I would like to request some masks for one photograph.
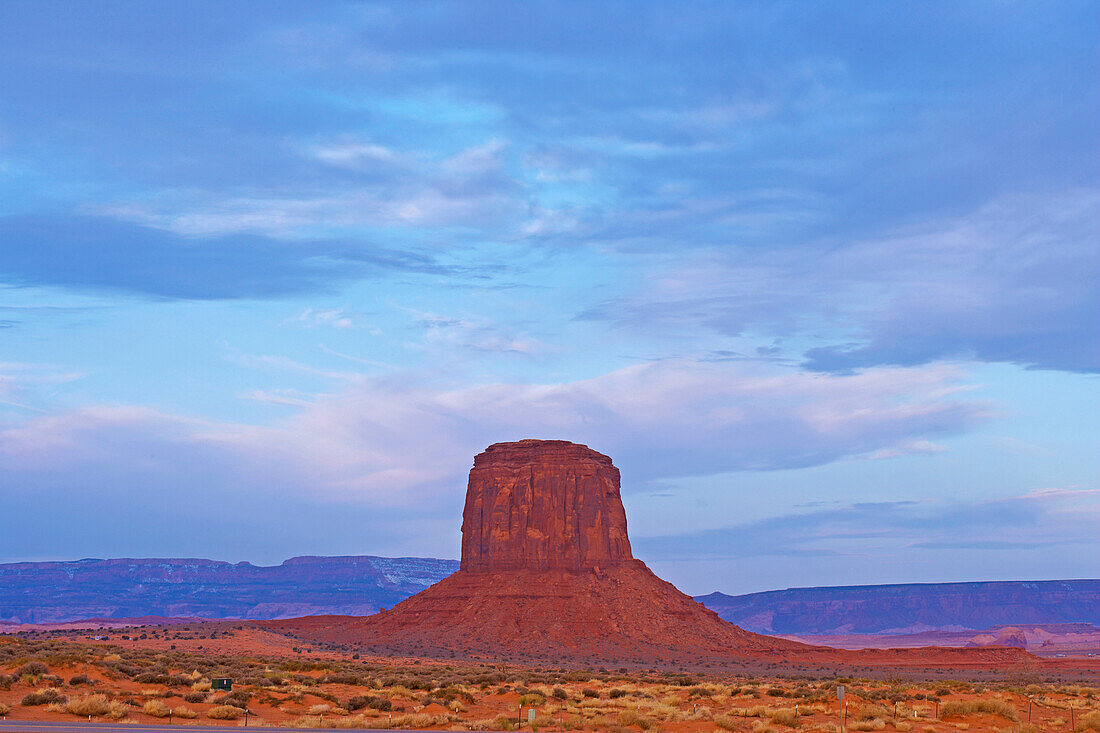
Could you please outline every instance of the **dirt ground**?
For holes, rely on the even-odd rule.
[[[873,679],[850,670],[807,673],[793,667],[770,673],[757,667],[732,665],[720,670],[561,668],[370,656],[356,652],[318,648],[239,622],[181,622],[177,625],[100,629],[64,629],[0,635],[0,713],[9,720],[118,720],[136,723],[211,724],[234,726],[265,724],[293,727],[392,728],[455,730],[578,730],[629,733],[635,731],[781,733],[796,730],[838,733],[842,721],[837,685],[845,686],[844,730],[912,733],[1100,731],[1100,673],[1079,669],[1076,683],[1060,681],[1058,667],[1017,668],[981,682],[975,670],[960,670],[955,679],[922,679],[912,669],[896,674],[880,669]],[[231,691],[211,689],[214,679],[232,678]]]

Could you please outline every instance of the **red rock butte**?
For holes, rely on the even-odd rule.
[[[268,628],[315,642],[348,645],[377,653],[491,658],[500,660],[549,659],[653,664],[758,658],[838,663],[857,661],[852,654],[748,632],[728,622],[653,574],[644,563],[632,556],[620,490],[620,475],[610,458],[583,445],[557,440],[523,440],[492,445],[476,457],[470,473],[463,516],[461,570],[389,609],[369,617],[314,617],[258,623]],[[873,655],[894,666],[921,661],[915,650],[891,650]],[[996,650],[984,656],[964,655],[955,662],[988,664],[1000,661]],[[859,661],[876,663],[864,655]]]
[[[315,641],[364,644],[378,651],[418,654],[448,653],[509,659],[558,656],[640,661],[797,649],[804,645],[747,632],[725,621],[654,574],[632,555],[620,490],[620,475],[610,458],[583,445],[557,440],[525,440],[491,445],[475,458],[469,477],[462,527],[462,553],[460,571],[389,609],[367,618],[316,617],[264,624]]]
[[[470,474],[463,517],[461,569],[471,571],[518,569],[562,569],[573,570],[607,568],[633,560],[619,491],[620,477],[610,458],[585,446],[563,441],[524,440],[513,443],[496,443],[477,456]]]

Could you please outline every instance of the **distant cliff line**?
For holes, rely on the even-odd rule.
[[[89,559],[67,562],[37,562],[0,564],[0,623],[49,623],[95,618],[129,618],[145,616],[270,619],[321,614],[369,615],[388,607],[452,574],[459,567],[456,560],[428,558],[390,558],[370,556],[294,557],[275,567],[201,559]]]
[[[460,566],[457,560],[429,558],[390,558],[371,556],[295,557],[273,567],[202,559],[89,559],[66,562],[0,563],[0,623],[53,623],[95,618],[180,617],[274,619],[323,614],[368,615],[390,606],[454,573]],[[1082,622],[1100,625],[1100,580],[1080,580],[971,582],[794,588],[733,596],[717,593],[695,597],[725,619],[751,631],[776,634],[902,634],[933,630],[981,630],[1003,625]]]
[[[1100,579],[963,582],[797,588],[731,596],[718,592],[696,598],[724,618],[749,630],[765,633],[803,635],[826,634],[905,634],[936,630],[957,631],[986,629],[1013,624],[1100,623]]]

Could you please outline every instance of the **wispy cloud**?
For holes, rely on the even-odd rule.
[[[1100,490],[1041,491],[991,500],[939,500],[866,502],[788,514],[723,529],[677,535],[638,538],[633,542],[639,551],[651,557],[665,560],[688,557],[741,558],[772,556],[872,554],[881,559],[910,556],[917,550],[964,550],[985,551],[1024,550],[1042,547],[1097,544],[1092,528],[1100,518]]]
[[[338,283],[387,271],[438,273],[447,271],[428,255],[390,250],[363,242],[335,241],[283,241],[251,234],[188,237],[154,228],[96,216],[0,216],[0,279],[8,284],[26,286],[57,285],[81,290],[122,292],[173,299],[217,299],[268,298],[327,291]]]
[[[638,295],[609,302],[585,311],[581,316],[634,328],[692,329],[726,334],[809,335],[835,343],[807,350],[804,364],[812,370],[842,372],[880,364],[914,365],[951,357],[1016,363],[1022,366],[1088,372],[1100,371],[1100,318],[1100,296],[1093,273],[1100,271],[1100,252],[1093,233],[1100,228],[1100,192],[1080,189],[1058,195],[1015,196],[994,201],[967,215],[881,238],[838,243],[834,246],[798,247],[757,251],[741,248],[699,254],[672,268],[661,265]]]

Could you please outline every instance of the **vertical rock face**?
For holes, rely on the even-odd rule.
[[[470,473],[462,527],[462,570],[485,571],[512,569],[554,569],[579,570],[614,566],[633,559],[627,534],[625,513],[620,496],[620,477],[610,458],[585,446],[565,441],[525,440],[494,444],[476,457]]]

